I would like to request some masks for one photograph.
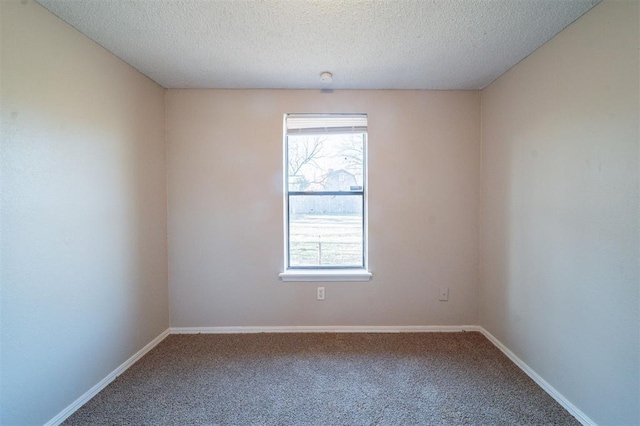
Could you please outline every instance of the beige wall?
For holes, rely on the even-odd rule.
[[[169,267],[171,322],[174,327],[223,326],[382,325],[457,325],[478,323],[477,291],[479,138],[480,111],[479,92],[373,91],[341,91],[169,90],[167,96],[167,120],[169,191]],[[283,114],[294,112],[366,112],[369,118],[369,264],[374,280],[364,283],[281,283],[277,274],[283,270],[283,202],[282,184]],[[438,286],[450,286],[449,302],[438,302]],[[317,285],[326,286],[326,300],[320,303],[314,299]]]
[[[638,424],[640,362],[639,345],[639,228],[638,143],[639,107],[638,24],[640,16],[637,1],[604,1],[482,92],[482,218],[480,323],[597,424]]]
[[[2,128],[0,158],[2,189],[0,250],[2,325],[1,425],[44,424],[168,327],[166,256],[166,175],[163,127],[164,113],[164,90],[67,25],[32,1],[0,1],[1,25],[1,70]]]

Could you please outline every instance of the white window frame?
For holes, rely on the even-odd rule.
[[[369,281],[372,275],[368,268],[368,176],[367,163],[368,135],[366,130],[364,131],[363,152],[363,187],[362,191],[363,205],[363,267],[338,267],[334,266],[314,268],[310,267],[298,268],[289,266],[289,208],[288,161],[287,157],[288,149],[288,137],[287,118],[291,117],[329,120],[333,117],[349,117],[362,116],[366,118],[366,114],[341,114],[329,113],[327,114],[284,114],[283,123],[283,210],[284,224],[284,271],[278,275],[282,281],[315,282],[342,282]]]

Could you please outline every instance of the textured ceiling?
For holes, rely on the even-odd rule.
[[[498,77],[600,1],[598,0],[200,0],[37,0],[40,4],[161,85],[168,88],[278,88],[387,89],[480,89]],[[319,75],[324,70],[334,74],[333,84],[320,84]]]

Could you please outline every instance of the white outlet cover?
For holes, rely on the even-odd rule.
[[[448,287],[442,287],[444,288],[440,288],[440,292],[439,299],[441,301],[448,301],[448,297],[449,291]]]

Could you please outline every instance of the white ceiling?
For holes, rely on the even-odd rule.
[[[532,52],[600,1],[598,0],[92,0],[37,0],[40,4],[125,61],[166,88],[269,88],[312,89],[328,87],[332,89],[481,89]],[[319,75],[323,70],[332,72],[335,80],[328,86],[320,83]]]

